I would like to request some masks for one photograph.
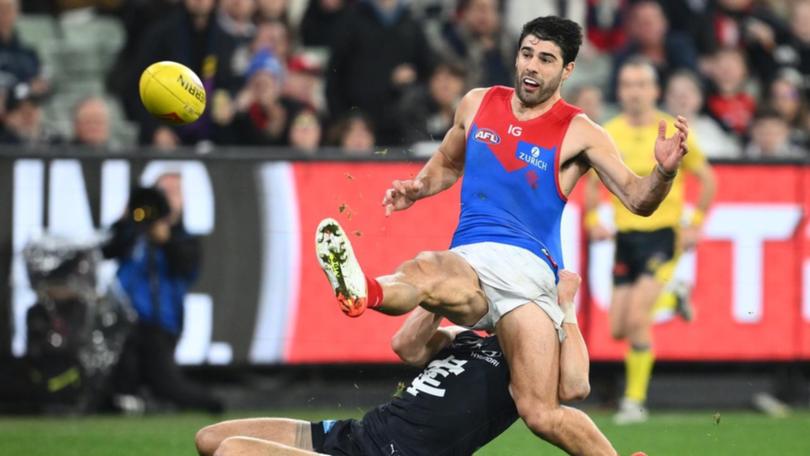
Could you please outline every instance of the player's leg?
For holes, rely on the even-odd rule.
[[[231,437],[248,437],[275,442],[288,446],[311,451],[313,446],[311,423],[307,421],[283,418],[250,418],[225,421],[204,427],[196,435],[195,441],[198,452],[201,456],[212,456],[222,442]]]
[[[499,339],[510,368],[511,380],[510,386],[519,414],[532,432],[572,454],[591,455],[616,455],[615,451],[607,439],[584,413],[578,410],[560,406],[558,400],[559,357],[560,349],[557,330],[549,317],[539,306],[529,303],[513,310],[502,317],[497,324]]]
[[[302,456],[319,455],[320,453],[304,450],[285,445],[275,442],[248,437],[229,437],[223,441],[214,454],[214,456]]]
[[[480,286],[476,272],[463,258],[449,251],[443,252],[424,252],[405,262],[391,275],[376,278],[382,289],[383,298],[379,310],[384,313],[397,315],[408,312],[418,305],[429,311],[443,315],[456,324],[471,326],[480,320],[487,313],[487,300]]]
[[[319,226],[316,233],[316,249],[320,263],[334,289],[342,310],[350,316],[359,316],[367,307],[391,315],[400,315],[408,312],[420,305],[431,311],[442,315],[457,324],[472,325],[485,315],[488,307],[485,295],[481,289],[475,271],[463,258],[451,252],[425,252],[403,263],[393,274],[375,279],[365,276],[353,252],[350,240],[337,222],[326,218]]]

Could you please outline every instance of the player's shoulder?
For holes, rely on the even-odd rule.
[[[573,116],[570,123],[568,135],[572,135],[585,143],[591,143],[595,140],[602,138],[607,135],[605,126],[603,127],[591,119],[584,113],[580,112]]]
[[[475,105],[479,105],[483,100],[487,94],[493,87],[484,87],[482,88],[474,88],[468,91],[463,97],[460,104]]]
[[[485,88],[475,88],[468,91],[462,98],[457,107],[457,114],[472,116],[475,112],[477,112],[487,95],[494,87],[487,87]]]

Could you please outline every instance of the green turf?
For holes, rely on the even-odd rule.
[[[623,456],[642,449],[651,456],[666,455],[682,456],[689,455],[810,455],[810,412],[795,413],[787,419],[771,419],[757,414],[742,412],[721,413],[719,425],[715,423],[713,412],[699,413],[664,413],[654,415],[650,422],[642,425],[619,427],[610,424],[609,416],[603,413],[592,413],[593,417]],[[194,455],[193,439],[196,429],[212,422],[212,418],[194,413],[136,418],[104,417],[78,418],[0,418],[0,455],[52,456],[57,455],[112,455],[116,456],[169,455]],[[557,450],[535,438],[518,422],[499,438],[477,453],[484,456],[546,454],[562,454]],[[360,411],[339,410],[327,411],[281,411],[241,414],[237,416],[287,416],[311,420],[335,417],[359,416]]]

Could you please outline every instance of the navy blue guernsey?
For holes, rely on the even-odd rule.
[[[367,436],[373,440],[378,448],[391,448],[392,454],[407,456],[468,456],[498,436],[517,420],[518,415],[509,391],[509,370],[496,336],[482,337],[470,331],[458,335],[452,344],[437,354],[425,368],[398,397],[366,414],[363,423]]]

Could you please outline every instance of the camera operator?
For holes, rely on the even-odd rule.
[[[200,409],[212,412],[222,412],[223,404],[202,388],[187,381],[175,361],[174,353],[183,325],[183,303],[187,290],[198,277],[200,260],[199,240],[185,231],[182,222],[182,206],[181,175],[174,173],[161,175],[154,188],[139,188],[132,191],[125,215],[111,227],[112,236],[103,249],[104,257],[117,259],[119,263],[117,278],[138,316],[138,322],[126,344],[116,377],[118,394],[134,395],[141,384],[148,385],[154,395],[185,409]]]

